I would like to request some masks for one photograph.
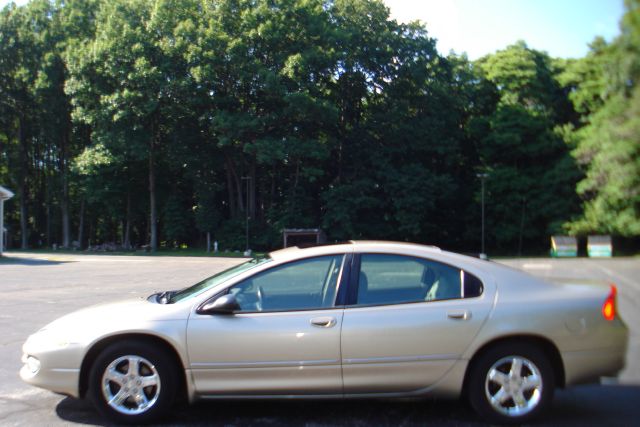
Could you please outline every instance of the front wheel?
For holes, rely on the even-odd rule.
[[[165,350],[152,344],[120,342],[109,346],[98,356],[91,370],[89,393],[98,411],[103,415],[119,423],[132,424],[146,423],[155,420],[169,409],[174,404],[177,381],[172,359]]]
[[[468,389],[470,402],[477,412],[489,420],[500,423],[522,423],[530,420],[545,410],[550,404],[553,397],[555,382],[553,371],[546,355],[536,346],[525,343],[501,344],[490,349],[482,355],[473,366],[469,380]]]

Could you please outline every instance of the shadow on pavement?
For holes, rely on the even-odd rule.
[[[159,426],[266,426],[312,425],[317,426],[395,426],[399,425],[414,426],[422,426],[426,423],[437,425],[459,425],[477,426],[483,424],[475,420],[475,415],[465,404],[455,400],[426,400],[308,400],[216,400],[202,401],[190,406],[177,407]],[[108,426],[112,425],[102,419],[89,402],[65,397],[56,407],[57,415],[66,422]]]
[[[112,424],[108,424],[96,411],[90,401],[86,400],[64,397],[58,404],[55,409],[58,416],[60,419],[73,423],[79,423],[91,425],[114,425]]]
[[[557,392],[552,407],[544,421],[552,425],[595,426],[611,425],[624,426],[638,426],[638,408],[640,404],[640,385],[586,385],[571,388],[567,390]]]
[[[296,400],[219,400],[203,401],[191,406],[185,406],[175,409],[167,419],[158,425],[171,426],[210,426],[214,425],[253,426],[286,426],[290,425],[337,426],[423,426],[427,424],[439,426],[486,426],[465,403],[455,400],[426,399],[420,400],[370,400],[318,400],[314,401]],[[576,426],[637,425],[637,408],[640,401],[640,386],[611,385],[607,386],[591,385],[557,391],[551,410],[534,424],[541,426],[571,425]],[[99,416],[89,402],[65,397],[56,407],[57,415],[66,422],[94,425],[111,425]]]
[[[56,265],[71,262],[73,261],[52,260],[36,258],[10,257],[5,254],[0,257],[0,266],[5,265],[18,265],[37,266],[41,266]]]

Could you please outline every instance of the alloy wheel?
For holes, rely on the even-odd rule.
[[[156,367],[149,361],[142,357],[134,355],[125,355],[114,360],[107,366],[102,377],[102,394],[107,404],[116,411],[126,415],[136,415],[146,412],[157,402],[161,389],[161,381]]]
[[[528,359],[521,356],[507,356],[494,363],[487,372],[485,383],[485,391],[488,401],[495,410],[508,417],[516,417],[525,415],[535,409],[540,402],[542,395],[543,387],[542,374],[536,365]]]

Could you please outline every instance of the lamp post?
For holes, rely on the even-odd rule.
[[[488,176],[488,173],[479,173],[476,175],[481,181],[481,251],[479,256],[482,260],[487,258],[485,251],[485,181]]]
[[[249,249],[249,217],[250,213],[249,208],[249,182],[252,178],[249,176],[244,176],[240,179],[246,182],[246,200],[245,211],[246,215],[245,228],[246,240],[245,255],[248,255]]]

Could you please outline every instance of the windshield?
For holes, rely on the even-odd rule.
[[[214,287],[233,277],[271,260],[268,256],[266,257],[256,258],[235,266],[231,268],[218,273],[192,286],[183,289],[172,294],[167,303],[174,303],[189,298]]]

